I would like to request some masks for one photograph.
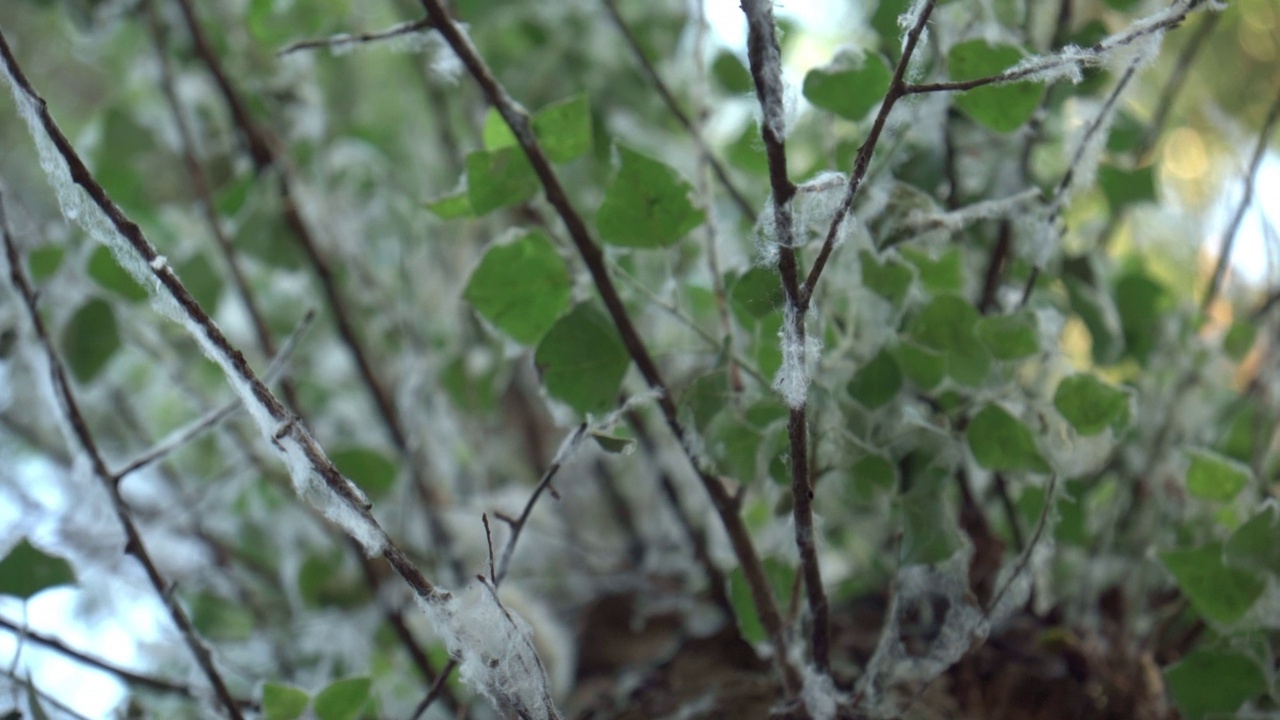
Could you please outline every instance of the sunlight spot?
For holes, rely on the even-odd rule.
[[[1179,180],[1196,180],[1202,177],[1208,167],[1208,155],[1203,141],[1197,132],[1187,127],[1179,127],[1171,132],[1164,146],[1164,167]]]

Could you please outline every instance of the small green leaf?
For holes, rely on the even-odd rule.
[[[757,319],[780,311],[785,302],[785,295],[778,272],[761,267],[752,267],[734,282],[729,291],[730,299],[736,311],[752,319]]]
[[[590,109],[585,94],[578,94],[571,97],[546,106],[533,116],[532,124],[534,132],[549,160],[555,163],[565,163],[582,156],[591,150],[592,132]]]
[[[255,618],[242,604],[234,602],[208,592],[199,592],[190,601],[191,606],[190,613],[192,624],[202,637],[217,641],[243,641],[253,636],[256,626]]]
[[[1140,270],[1136,270],[1119,277],[1114,286],[1114,299],[1120,318],[1125,344],[1125,355],[1133,358],[1144,366],[1158,339],[1159,322],[1169,297],[1167,290],[1162,285]]]
[[[138,284],[130,274],[116,262],[111,252],[106,246],[98,245],[91,254],[87,266],[87,274],[101,287],[112,292],[129,301],[135,302],[147,299],[148,295],[147,290]]]
[[[1099,434],[1109,427],[1120,429],[1127,424],[1129,417],[1129,398],[1126,393],[1103,382],[1091,374],[1081,373],[1062,379],[1054,395],[1054,406],[1081,436],[1091,436]]]
[[[1107,150],[1114,153],[1120,153],[1134,151],[1140,146],[1147,131],[1145,124],[1129,113],[1122,111],[1118,111],[1111,127],[1107,142]]]
[[[876,409],[891,401],[901,388],[903,381],[902,372],[889,349],[882,349],[878,354],[857,371],[848,386],[848,391],[853,398],[869,409]]]
[[[950,558],[965,542],[961,531],[954,520],[955,512],[949,501],[945,486],[945,474],[930,470],[913,479],[913,485],[901,498],[904,526],[900,551],[902,564],[934,564]]]
[[[582,414],[605,412],[616,404],[619,387],[630,363],[630,357],[609,318],[591,304],[583,303],[578,305],[554,324],[541,340],[535,354],[535,362],[547,392]]]
[[[740,59],[730,51],[722,49],[718,52],[711,65],[711,71],[712,75],[726,92],[737,94],[752,92],[754,86],[753,81],[749,72]]]
[[[1031,430],[1005,410],[997,405],[986,405],[970,422],[966,431],[966,437],[970,448],[978,464],[987,469],[999,472],[1008,471],[1027,471],[1047,473],[1050,469],[1039,450],[1034,435]]]
[[[1001,360],[1015,360],[1031,356],[1039,351],[1039,341],[1035,316],[1029,312],[1018,312],[1013,314],[982,317],[977,323],[976,332],[995,358]]]
[[[946,372],[946,363],[943,357],[937,352],[914,343],[904,342],[898,345],[894,351],[903,374],[922,390],[929,390],[937,386],[942,380]]]
[[[330,453],[330,458],[339,471],[354,483],[371,498],[376,499],[383,497],[394,486],[397,476],[397,465],[381,453],[373,449],[365,447],[348,447],[337,449]]]
[[[750,643],[756,644],[767,640],[765,630],[760,622],[748,583],[740,566],[733,568],[729,575],[729,595],[742,637]],[[762,561],[765,576],[773,590],[774,597],[786,597],[790,591],[795,574],[795,570],[776,558],[766,557]]]
[[[1253,573],[1226,566],[1223,561],[1223,546],[1218,543],[1211,543],[1200,548],[1165,552],[1160,557],[1196,610],[1207,619],[1222,623],[1231,623],[1242,617],[1262,593],[1265,583]]]
[[[499,112],[491,106],[486,112],[482,132],[482,140],[484,148],[490,151],[497,150],[507,147],[513,147],[518,145],[517,139]]]
[[[464,188],[425,202],[426,208],[440,219],[445,220],[474,217],[475,214],[472,209],[468,190]]]
[[[624,455],[629,454],[634,450],[635,445],[635,441],[630,438],[614,436],[595,431],[591,431],[590,435],[595,442],[599,445],[601,449],[610,454],[620,454]]]
[[[662,163],[622,146],[617,146],[620,164],[617,174],[606,190],[605,197],[597,217],[597,223],[602,239],[609,244],[626,247],[649,248],[671,246],[704,221],[705,214],[693,205],[689,197],[693,189],[675,170]]]
[[[215,266],[203,255],[195,255],[175,268],[184,285],[204,310],[211,315],[215,312],[218,302],[222,286],[222,281]]]
[[[120,340],[113,310],[107,302],[99,298],[94,298],[82,305],[72,316],[63,329],[61,343],[66,362],[76,380],[82,383],[89,383],[103,370],[113,354],[120,348]]]
[[[1014,82],[980,87],[958,94],[954,100],[957,106],[976,121],[997,132],[1004,133],[1011,132],[1024,124],[1036,110],[1044,91],[1043,84],[1031,82]],[[991,45],[981,38],[954,45],[948,54],[948,63],[952,80],[963,81],[997,75],[1021,61],[1023,56],[1017,47],[1010,45]]]
[[[468,197],[472,211],[479,217],[496,209],[523,202],[535,195],[539,187],[537,177],[522,150],[517,147],[505,147],[494,151],[477,151],[467,155],[466,164]]]
[[[464,292],[464,298],[487,320],[522,344],[532,345],[540,340],[569,305],[572,281],[563,259],[545,235],[534,230],[506,244],[494,245],[489,249],[472,275]]]
[[[1102,166],[1098,172],[1098,181],[1113,213],[1118,213],[1131,204],[1142,202],[1154,202],[1156,198],[1154,167],[1150,166],[1133,170],[1124,170],[1111,166]]]
[[[65,255],[65,249],[61,246],[50,245],[38,248],[30,252],[27,257],[29,271],[33,280],[37,281],[45,279],[55,273],[60,266]]]
[[[965,282],[963,257],[958,249],[949,249],[936,259],[924,251],[904,246],[901,251],[903,256],[917,268],[921,284],[933,293],[942,294],[950,293],[955,294],[963,293]]]
[[[1165,681],[1175,702],[1187,720],[1198,720],[1209,716],[1232,717],[1244,702],[1265,692],[1267,688],[1266,677],[1256,661],[1242,654],[1225,651],[1197,649],[1164,671]]]
[[[830,64],[810,70],[804,78],[802,90],[804,96],[815,106],[850,120],[858,121],[883,100],[892,78],[892,71],[887,60],[878,54],[855,58],[840,53]]]
[[[272,683],[264,683],[262,692],[263,720],[295,720],[301,717],[310,700],[309,695],[300,689],[287,685]]]
[[[1246,466],[1236,461],[1206,450],[1192,450],[1185,452],[1191,461],[1186,480],[1188,490],[1192,495],[1207,500],[1222,502],[1231,501],[1252,479],[1252,471]]]
[[[0,563],[0,594],[16,596],[25,600],[50,587],[75,584],[75,575],[69,563],[60,557],[48,555],[36,548],[25,539],[18,543]]]
[[[867,455],[855,462],[851,469],[852,491],[855,499],[861,502],[869,502],[877,496],[892,490],[898,482],[897,472],[893,464],[884,457],[877,455]]]
[[[314,699],[313,708],[319,720],[355,720],[364,708],[370,697],[371,681],[369,677],[355,677],[336,681],[317,694]]]
[[[899,305],[906,296],[913,278],[912,270],[904,264],[888,258],[882,263],[877,261],[874,255],[867,251],[862,251],[860,255],[861,263],[861,275],[864,285],[873,292],[887,300],[895,306]]]
[[[768,162],[761,137],[752,124],[747,124],[736,140],[729,144],[725,151],[725,156],[734,166],[751,173],[764,177],[768,176]]]
[[[1256,338],[1257,328],[1253,323],[1238,320],[1233,323],[1223,339],[1223,349],[1231,359],[1238,362],[1243,361],[1252,348]]]
[[[942,295],[935,298],[923,308],[913,323],[911,333],[913,338],[922,345],[938,352],[945,361],[948,375],[961,384],[972,387],[979,385],[983,382],[990,368],[990,356],[985,346],[977,339],[976,328],[980,316],[978,312],[968,301],[953,295]]]
[[[1275,551],[1280,545],[1280,512],[1275,505],[1266,505],[1252,518],[1238,528],[1226,543],[1224,550],[1224,558],[1229,565],[1243,569],[1267,572],[1280,577],[1280,553]]]

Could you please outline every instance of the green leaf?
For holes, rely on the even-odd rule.
[[[635,448],[635,440],[630,438],[614,436],[595,431],[591,431],[590,435],[595,442],[599,445],[601,449],[610,454],[630,454]]]
[[[1072,276],[1065,276],[1064,280],[1072,310],[1078,315],[1089,331],[1091,339],[1091,358],[1095,364],[1104,365],[1114,362],[1120,358],[1122,351],[1120,337],[1122,333],[1116,312],[1112,312],[1111,299],[1088,282]]]
[[[1143,140],[1147,130],[1145,124],[1129,113],[1122,111],[1118,111],[1112,124],[1107,142],[1107,150],[1114,153],[1130,152],[1138,149]]]
[[[487,320],[522,344],[531,345],[540,340],[569,305],[572,282],[564,260],[543,233],[534,230],[510,242],[491,246],[472,275],[464,292],[464,298]]]
[[[523,202],[534,196],[539,188],[538,179],[522,150],[517,147],[505,147],[494,151],[477,151],[467,155],[466,164],[468,197],[472,211],[478,216],[482,216],[496,209]]]
[[[738,565],[729,574],[729,598],[743,638],[753,645],[767,640],[767,636],[758,616],[743,569]],[[776,558],[767,557],[762,559],[762,563],[765,576],[773,590],[774,597],[787,597],[791,590],[791,586],[795,575],[795,570]]]
[[[924,251],[904,246],[901,251],[903,256],[917,268],[921,284],[933,293],[942,294],[950,293],[955,294],[963,293],[965,282],[963,258],[958,249],[950,249],[936,259]]]
[[[712,75],[726,92],[737,94],[753,92],[754,83],[748,70],[735,54],[727,50],[721,49],[714,58],[711,67]]]
[[[1223,544],[1211,543],[1199,548],[1164,552],[1160,557],[1196,610],[1207,619],[1221,623],[1231,623],[1242,617],[1262,593],[1266,583],[1253,573],[1226,566],[1223,561]]]
[[[1114,287],[1114,298],[1120,318],[1125,344],[1125,355],[1134,358],[1144,367],[1157,341],[1161,316],[1168,299],[1167,291],[1163,286],[1138,269],[1118,278]]]
[[[725,149],[725,154],[730,163],[743,170],[764,177],[768,176],[768,162],[766,154],[763,148],[763,141],[752,124],[747,124],[737,138]]]
[[[834,113],[849,120],[858,121],[883,100],[892,78],[892,71],[887,60],[878,53],[854,59],[847,54],[840,54],[830,64],[810,70],[804,78],[802,90],[804,97],[817,107]]]
[[[355,677],[336,681],[317,694],[314,699],[313,708],[319,720],[355,720],[363,709],[370,698],[371,680],[367,677]]]
[[[1244,702],[1267,691],[1266,677],[1256,661],[1242,654],[1226,651],[1198,649],[1164,671],[1165,681],[1175,702],[1187,720],[1198,720],[1209,716],[1232,717]]]
[[[968,301],[953,295],[942,295],[935,298],[923,308],[913,323],[911,333],[913,338],[922,345],[940,353],[946,364],[947,374],[961,384],[972,387],[983,383],[990,368],[990,357],[986,348],[977,338],[976,327],[980,316],[978,312]]]
[[[779,312],[785,302],[785,294],[778,272],[761,267],[752,267],[735,281],[729,291],[730,301],[737,312],[747,318],[756,319]]]
[[[945,376],[946,370],[946,363],[943,357],[937,352],[914,343],[904,342],[895,347],[894,352],[903,374],[922,390],[929,390],[937,386]]]
[[[202,637],[217,641],[243,641],[252,637],[256,628],[256,622],[254,617],[243,604],[237,603],[208,592],[199,592],[191,600],[190,616],[192,624]]]
[[[362,606],[371,600],[370,589],[362,577],[358,577],[343,564],[340,553],[316,553],[308,556],[298,570],[297,581],[300,596],[306,606],[313,608],[326,608],[351,609]]]
[[[1039,340],[1035,316],[1029,312],[1024,311],[1008,315],[987,316],[977,320],[976,333],[990,351],[993,357],[1000,360],[1015,360],[1031,356],[1039,351]]]
[[[1024,124],[1036,110],[1044,91],[1043,84],[1031,82],[1015,82],[999,85],[988,85],[957,94],[955,102],[958,107],[976,121],[996,132],[1005,133],[1013,131]],[[990,45],[984,40],[976,39],[954,45],[948,54],[948,63],[952,80],[963,81],[997,75],[1021,61],[1023,57],[1019,49],[1011,45]]]
[[[987,469],[999,472],[1016,471],[1030,471],[1045,474],[1051,470],[1039,451],[1034,435],[1031,430],[1005,410],[997,405],[986,405],[970,422],[966,430],[968,444],[978,464]]]
[[[471,206],[469,190],[464,188],[425,202],[426,208],[440,219],[445,220],[474,217],[474,213]]]
[[[61,341],[64,358],[75,379],[82,383],[89,383],[103,370],[113,354],[120,348],[120,340],[113,310],[107,302],[99,298],[94,298],[83,304],[72,316],[63,329]]]
[[[87,266],[87,274],[101,287],[114,293],[131,302],[146,300],[148,296],[147,290],[138,284],[128,272],[118,264],[107,247],[99,244],[91,254]]]
[[[491,151],[518,146],[518,140],[499,112],[491,106],[486,112],[482,132],[482,142],[485,149]]]
[[[547,106],[534,115],[532,122],[533,130],[549,160],[555,163],[565,163],[587,154],[592,146],[592,129],[589,105],[586,94],[578,94]]]
[[[900,552],[902,564],[934,564],[950,558],[964,543],[963,535],[954,519],[955,513],[948,499],[945,474],[935,470],[922,473],[913,479],[913,485],[901,498],[904,525]]]
[[[1233,323],[1223,339],[1223,350],[1233,361],[1242,362],[1252,348],[1256,338],[1257,328],[1253,323],[1238,320]]]
[[[1206,450],[1190,450],[1185,452],[1190,460],[1186,481],[1188,490],[1192,495],[1207,500],[1222,502],[1231,501],[1252,479],[1252,471],[1246,466],[1236,461]]]
[[[1091,374],[1081,373],[1062,379],[1054,395],[1054,406],[1081,436],[1093,436],[1099,434],[1109,427],[1119,430],[1129,422],[1129,399],[1127,393],[1103,382]]]
[[[216,311],[222,287],[222,280],[213,264],[203,255],[195,255],[174,268],[184,285],[204,310],[211,315]]]
[[[596,219],[602,240],[612,245],[641,248],[667,247],[676,243],[705,219],[704,213],[693,205],[689,198],[692,188],[675,170],[665,164],[618,145],[619,169],[606,191],[604,200]]]
[[[376,499],[383,497],[395,484],[397,477],[397,465],[383,454],[371,448],[357,446],[337,449],[330,453],[330,458],[339,471],[354,483],[371,498]]]
[[[879,353],[858,370],[848,385],[848,391],[852,397],[868,409],[876,409],[891,401],[899,391],[903,383],[902,373],[892,353],[886,349],[882,349]]]
[[[887,300],[895,306],[899,305],[906,296],[913,278],[913,274],[909,267],[904,264],[888,258],[882,263],[877,261],[874,254],[863,250],[860,254],[861,264],[861,276],[864,285],[873,292]]]
[[[869,502],[879,495],[889,492],[895,487],[898,481],[896,467],[887,459],[878,455],[866,455],[855,462],[851,469],[851,486],[854,498],[861,502]]]
[[[23,538],[0,563],[0,594],[16,596],[26,600],[45,589],[55,586],[75,584],[75,575],[69,563],[62,558],[45,554]]]
[[[1266,505],[1253,517],[1237,529],[1226,543],[1224,550],[1224,558],[1229,565],[1243,569],[1266,572],[1280,577],[1280,553],[1276,552],[1276,548],[1280,547],[1280,512],[1275,505]]]
[[[553,325],[540,342],[535,353],[535,362],[547,391],[580,413],[604,413],[616,404],[619,387],[630,363],[630,357],[610,319],[593,305],[584,303],[578,305]]]
[[[65,255],[65,249],[61,246],[50,245],[35,249],[28,254],[27,261],[30,274],[33,280],[37,281],[45,279],[55,273],[60,266]]]
[[[262,692],[263,720],[295,720],[301,717],[306,709],[310,699],[307,693],[295,687],[268,682],[264,683]]]
[[[1118,213],[1131,204],[1142,202],[1154,202],[1156,198],[1154,167],[1150,165],[1134,170],[1125,170],[1111,166],[1102,166],[1098,172],[1098,181],[1113,213]]]

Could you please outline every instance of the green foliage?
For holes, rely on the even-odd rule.
[[[367,677],[356,677],[336,681],[317,693],[313,701],[313,708],[319,720],[356,720],[370,698],[371,680]]]
[[[1122,429],[1129,421],[1129,396],[1123,391],[1110,386],[1091,374],[1079,373],[1063,379],[1059,384],[1054,396],[1054,406],[1079,434],[1089,436],[1099,434],[1109,427],[1118,430]]]
[[[367,447],[354,446],[345,448],[339,447],[330,452],[330,458],[341,473],[353,482],[372,499],[376,500],[386,495],[395,484],[397,473],[396,465],[381,452]]]
[[[607,410],[615,404],[622,378],[630,364],[630,358],[616,331],[606,315],[592,304],[584,303],[576,306],[553,325],[538,344],[535,360],[544,385],[549,393],[580,413],[599,413]]]
[[[859,121],[880,102],[889,86],[892,73],[888,61],[876,54],[857,58],[840,55],[828,65],[810,70],[804,78],[802,91],[805,98],[814,105],[849,120]]]
[[[111,305],[101,298],[93,298],[81,305],[64,326],[61,338],[62,349],[72,374],[80,383],[88,383],[98,376],[121,345],[115,314]]]
[[[304,691],[291,686],[273,683],[265,683],[262,690],[262,700],[264,720],[294,720],[301,717],[310,702],[310,696]]]
[[[1004,409],[996,405],[987,405],[970,420],[966,432],[968,445],[979,465],[994,471],[1027,471],[1046,473],[1050,469],[1037,446],[1035,435],[1030,429]]]
[[[1196,650],[1165,671],[1165,680],[1175,701],[1185,717],[1194,720],[1209,717],[1233,715],[1243,703],[1268,689],[1266,677],[1256,661],[1240,653],[1226,651]]]
[[[667,165],[622,146],[617,146],[619,162],[617,173],[606,189],[604,199],[596,219],[602,240],[612,245],[640,248],[670,247],[703,222],[705,215],[688,199],[693,188]]]
[[[0,594],[13,595],[26,600],[43,590],[50,587],[75,583],[75,573],[65,559],[44,553],[23,539],[0,562]]]
[[[1208,451],[1197,450],[1187,452],[1190,462],[1186,480],[1187,487],[1191,494],[1203,499],[1223,502],[1231,500],[1250,483],[1252,474],[1247,467],[1237,462]]]
[[[956,97],[955,104],[976,121],[999,133],[1008,133],[1022,126],[1031,116],[1039,104],[1044,91],[1040,83],[1020,81],[1011,83],[984,86],[964,92]],[[998,75],[1022,60],[1022,54],[1018,48],[1010,45],[992,45],[983,40],[970,40],[953,46],[948,53],[947,59],[952,79],[962,81]]]
[[[473,273],[464,292],[464,297],[481,315],[519,342],[533,345],[544,336],[559,316],[569,307],[571,280],[563,259],[544,234],[535,231],[524,235],[511,242],[491,247]]]
[[[856,400],[869,409],[874,409],[882,406],[891,401],[901,388],[903,380],[902,373],[891,352],[883,349],[877,355],[860,368],[849,383],[848,392]]]
[[[467,155],[466,164],[468,198],[471,211],[481,216],[500,208],[524,202],[533,196],[538,190],[538,181],[533,169],[523,151],[515,147],[503,147],[492,151],[477,151]]]
[[[1197,611],[1207,619],[1219,623],[1230,623],[1239,619],[1247,612],[1263,591],[1266,583],[1255,574],[1227,566],[1223,560],[1223,544],[1210,543],[1197,548],[1164,552],[1159,556]]]

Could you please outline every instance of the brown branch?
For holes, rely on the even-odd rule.
[[[699,130],[684,111],[657,70],[645,54],[637,38],[618,10],[616,0],[601,0],[613,23],[623,37],[640,67],[672,115],[695,143],[701,156],[711,168],[714,174],[744,217],[753,219],[756,214],[755,209],[733,182],[724,165],[716,158]]]
[[[29,641],[56,652],[81,664],[107,673],[127,684],[150,691],[181,696],[191,699],[198,698],[197,692],[187,685],[143,674],[120,666],[71,647],[55,637],[44,635],[23,626],[4,617],[0,617],[0,627],[12,632],[18,642]],[[257,703],[250,700],[236,699],[237,706],[246,710],[258,710]]]
[[[584,421],[565,440],[527,501],[519,517],[509,521],[511,532],[504,550],[496,575],[493,579],[493,584],[496,588],[506,577],[519,538],[530,516],[534,506],[543,492],[549,490],[556,493],[550,484],[561,468],[563,463],[574,451],[585,436],[588,425]]]
[[[386,30],[353,34],[342,34],[323,38],[300,41],[289,45],[277,52],[277,56],[283,56],[300,51],[327,48],[331,50],[350,45],[363,45],[397,37],[426,31],[431,28],[431,23],[426,17],[418,20],[398,24]]]
[[[787,641],[776,602],[748,530],[738,513],[738,504],[723,480],[702,468],[689,446],[690,438],[678,417],[677,409],[662,375],[635,327],[607,270],[602,251],[592,238],[582,217],[574,208],[533,132],[529,115],[517,105],[493,74],[470,41],[449,15],[440,0],[421,0],[424,9],[488,99],[509,126],[543,186],[545,197],[559,215],[584,263],[627,350],[649,387],[658,393],[657,403],[669,429],[679,442],[722,522],[749,584],[759,617],[771,640],[787,694],[793,697],[799,687],[799,677],[785,660]]]
[[[1243,195],[1224,233],[1213,274],[1201,304],[1201,313],[1204,317],[1221,288],[1240,224],[1254,196],[1257,171],[1266,152],[1272,132],[1280,118],[1280,94],[1277,94],[1269,109],[1259,134],[1248,168],[1244,176]]]
[[[764,118],[761,129],[769,166],[775,233],[774,241],[778,247],[778,268],[788,307],[784,354],[799,354],[800,371],[804,373],[805,310],[800,287],[798,264],[795,249],[794,220],[790,201],[797,191],[787,174],[785,144],[780,127],[769,118],[784,116],[781,80],[780,52],[770,0],[745,0],[741,5],[747,17],[749,65]],[[813,662],[820,673],[830,673],[830,631],[829,608],[817,555],[812,505],[814,496],[809,466],[807,398],[788,398],[789,410],[788,430],[796,545],[801,564],[812,627],[811,650]]]
[[[208,649],[200,638],[185,611],[175,598],[168,581],[161,575],[131,517],[130,510],[121,495],[114,475],[109,471],[77,403],[60,356],[53,346],[37,307],[36,293],[22,268],[22,262],[10,232],[0,197],[0,229],[9,266],[9,279],[14,291],[25,306],[27,317],[44,352],[53,389],[71,434],[66,441],[77,442],[109,497],[118,520],[127,538],[125,553],[133,555],[141,565],[152,587],[211,686],[220,703],[233,720],[239,720],[243,717],[238,703],[231,695]],[[11,75],[19,77],[6,40],[0,32],[0,50]]]

